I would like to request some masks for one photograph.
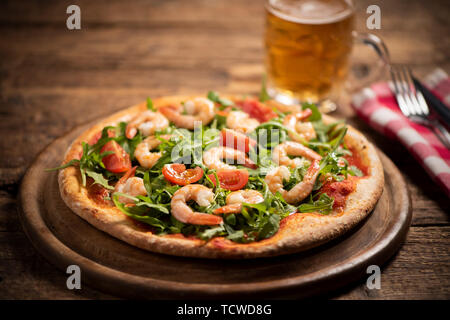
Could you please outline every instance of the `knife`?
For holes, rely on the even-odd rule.
[[[437,97],[417,79],[413,76],[412,78],[417,90],[419,90],[423,95],[427,103],[437,114],[440,118],[445,124],[446,126],[450,127],[450,109]]]

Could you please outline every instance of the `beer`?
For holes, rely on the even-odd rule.
[[[266,6],[266,32],[265,36],[266,56],[266,67],[269,93],[282,102],[311,102],[318,103],[328,98],[336,99],[344,84],[349,70],[349,58],[353,43],[352,32],[354,28],[354,9],[352,3],[348,0],[268,0]]]

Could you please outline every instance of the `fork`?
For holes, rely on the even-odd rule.
[[[444,145],[448,149],[450,149],[450,134],[444,126],[439,121],[434,114],[431,113],[422,93],[415,86],[412,80],[412,74],[409,68],[403,65],[391,65],[390,69],[393,85],[393,89],[397,102],[402,113],[412,121],[425,126],[429,127]]]

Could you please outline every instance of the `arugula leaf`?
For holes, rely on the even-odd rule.
[[[80,161],[79,159],[73,159],[67,162],[67,163],[62,165],[58,167],[52,168],[48,168],[44,170],[48,172],[52,171],[55,171],[67,168],[67,167],[72,166],[78,165]]]
[[[150,182],[150,176],[148,171],[145,171],[144,174],[143,180],[145,189],[146,189],[148,195],[151,195],[152,193],[152,186]]]
[[[213,102],[220,104],[222,107],[226,107],[234,105],[234,103],[230,100],[222,98],[221,99],[217,92],[213,91],[209,91],[207,95],[207,98]]]
[[[199,238],[203,240],[209,240],[214,237],[222,235],[226,234],[225,233],[225,229],[223,225],[220,225],[220,226],[207,229],[202,232],[198,233]]]
[[[236,219],[236,215],[234,214],[229,214],[225,216],[224,219],[227,225],[233,225],[231,226],[235,225],[237,220]]]
[[[348,171],[349,174],[353,176],[357,176],[359,177],[363,176],[363,172],[358,168],[355,166],[353,165],[349,167],[347,171]]]
[[[288,191],[292,189],[294,186],[303,181],[303,178],[306,173],[306,168],[302,166],[300,166],[292,170],[289,181],[284,181],[283,184],[284,189]]]
[[[258,235],[258,239],[265,239],[270,237],[275,234],[278,230],[279,228],[279,224],[281,220],[281,216],[280,216],[276,214],[273,214],[269,216],[268,220],[263,226],[261,230]]]
[[[339,128],[339,125],[344,124],[344,121],[337,121],[333,123],[329,124],[325,124],[321,119],[316,121],[312,121],[313,126],[316,133],[317,139],[308,142],[309,147],[314,149],[322,155],[330,149],[329,142],[346,126],[344,125]]]
[[[260,102],[264,102],[271,99],[267,91],[266,84],[267,76],[268,75],[264,74],[261,85],[261,88],[259,96],[259,100]]]
[[[287,140],[287,132],[290,130],[284,126],[280,121],[272,120],[261,124],[256,128],[250,136],[257,141],[259,146],[266,149],[272,149],[279,144]]]
[[[114,138],[109,138],[114,140],[120,145],[121,145],[125,152],[129,153],[131,161],[135,160],[134,152],[137,146],[138,145],[142,142],[143,138],[140,132],[137,133],[132,139],[128,139],[126,135],[126,131],[127,123],[125,122],[120,122],[116,128],[115,133],[116,131],[116,137]]]
[[[78,165],[81,175],[82,185],[86,187],[86,176],[91,177],[95,183],[100,185],[107,189],[113,189],[113,187],[109,185],[109,181],[117,179],[117,175],[106,170],[105,166],[102,161],[104,157],[113,153],[112,151],[100,153],[101,148],[107,143],[112,140],[114,140],[122,146],[127,153],[133,155],[135,147],[141,142],[141,138],[140,134],[136,135],[133,139],[127,139],[125,135],[126,127],[126,123],[122,122],[117,127],[109,126],[103,127],[101,136],[97,142],[92,146],[85,142],[82,142],[82,154],[79,160],[78,159],[74,159],[63,165],[49,170],[57,170],[72,166]],[[115,137],[110,137],[109,132],[110,130],[115,132]]]
[[[113,131],[115,133],[117,128],[112,126],[107,126],[102,129],[101,138],[93,145],[92,146],[88,145],[88,150],[90,154],[98,154],[103,146],[108,142],[115,139],[109,136],[109,131]]]
[[[320,170],[323,170],[328,164],[332,163],[334,167],[335,166],[338,166],[338,160],[339,160],[337,155],[336,152],[335,152],[342,143],[347,132],[347,128],[345,126],[339,133],[337,137],[332,140],[329,144],[330,146],[330,150],[326,157],[322,158],[321,162],[320,163]]]
[[[141,201],[136,203],[136,206],[145,206],[150,208],[155,209],[163,213],[167,214],[171,213],[169,211],[164,205],[160,204],[154,204],[148,201]],[[142,198],[139,199],[142,200]]]
[[[113,152],[105,152],[101,154],[94,152],[94,148],[90,146],[86,142],[82,142],[82,155],[80,159],[72,159],[67,163],[57,168],[47,169],[47,171],[57,170],[65,168],[71,166],[78,165],[81,174],[82,184],[84,186],[86,186],[86,175],[87,175],[93,178],[95,182],[99,184],[108,189],[113,188],[108,184],[108,180],[104,178],[100,172],[105,172],[105,167],[102,161],[101,161],[103,157],[112,153]]]
[[[216,114],[212,121],[210,125],[210,128],[213,129],[221,130],[226,127],[226,116],[221,115],[217,114]]]
[[[235,230],[229,226],[225,225],[227,230],[228,235],[226,238],[232,241],[237,242],[245,242],[245,234],[243,230]]]
[[[299,212],[305,213],[306,212],[318,212],[325,215],[330,213],[333,207],[334,201],[334,199],[328,196],[326,193],[322,193],[316,201],[313,200],[313,196],[310,196],[310,202],[301,204],[298,208]]]
[[[260,177],[253,177],[249,179],[253,190],[258,189],[264,196],[264,202],[255,204],[243,203],[241,214],[231,215],[224,219],[224,226],[228,235],[226,238],[236,242],[245,243],[270,237],[278,231],[280,220],[296,210],[296,208],[286,203],[280,194],[273,195],[269,190],[264,180]]]
[[[117,192],[113,194],[113,201],[117,208],[119,208],[123,213],[132,218],[136,220],[147,224],[162,230],[166,229],[167,225],[162,221],[158,218],[146,215],[140,215],[138,214],[133,212],[135,207],[127,207],[117,199],[120,196],[126,196],[125,194],[117,193]]]
[[[172,216],[170,216],[170,223],[169,227],[170,233],[181,233],[183,229],[185,226],[185,224],[177,220]]]
[[[315,122],[313,121],[318,121],[322,119],[322,116],[318,108],[315,104],[307,103],[303,103],[302,106],[302,110],[311,109],[312,113],[312,114],[309,118],[308,116],[308,121]]]
[[[152,111],[156,112],[156,109],[154,107],[153,102],[151,98],[147,97],[147,109]]]
[[[91,169],[84,169],[85,174],[94,179],[94,184],[98,184],[105,188],[106,189],[113,190],[114,188],[113,186],[109,185],[108,180],[104,178],[103,174],[99,173],[96,172]]]

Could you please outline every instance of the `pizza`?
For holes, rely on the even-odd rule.
[[[275,256],[303,251],[327,242],[349,231],[372,211],[382,193],[384,183],[383,168],[375,149],[360,132],[343,122],[321,114],[314,104],[289,105],[249,96],[226,95],[210,92],[204,96],[169,96],[147,101],[114,114],[100,121],[80,135],[68,148],[58,175],[61,197],[70,209],[93,226],[132,245],[149,251],[178,256],[210,258],[250,258]]]

